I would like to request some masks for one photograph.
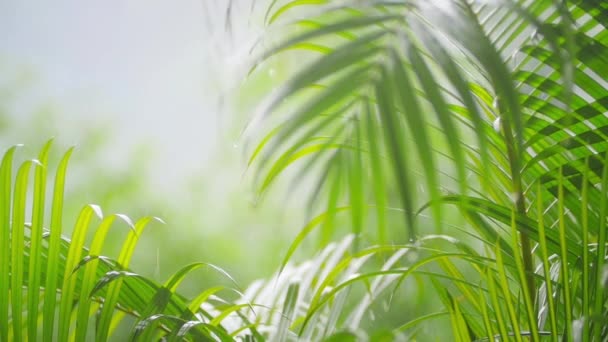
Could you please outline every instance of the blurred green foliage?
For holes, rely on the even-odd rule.
[[[120,212],[136,218],[151,215],[162,217],[166,224],[154,227],[143,236],[134,258],[134,267],[143,274],[161,281],[187,263],[204,260],[223,266],[244,286],[252,280],[272,273],[285,252],[284,246],[290,241],[301,221],[293,223],[300,215],[278,207],[279,199],[258,202],[243,177],[241,153],[228,141],[220,146],[209,164],[202,170],[192,170],[183,183],[171,185],[171,195],[156,185],[148,171],[157,155],[145,142],[132,141],[135,146],[126,146],[127,155],[121,150],[118,154],[114,145],[115,134],[109,121],[100,119],[75,118],[53,99],[41,99],[36,103],[22,104],[29,97],[37,100],[35,71],[28,71],[27,67],[17,68],[6,62],[2,67],[5,75],[0,92],[0,141],[4,147],[16,142],[23,143],[23,155],[34,155],[48,137],[56,136],[57,151],[75,144],[76,148],[70,169],[66,192],[66,226],[70,232],[78,212],[84,203],[98,204],[105,213]],[[199,292],[201,285],[218,280],[213,272],[200,271],[193,274],[185,283],[184,288]],[[109,240],[117,243],[108,245],[109,251],[117,251],[121,245],[118,241],[119,231],[110,231]],[[50,165],[57,165],[59,155],[52,152]]]

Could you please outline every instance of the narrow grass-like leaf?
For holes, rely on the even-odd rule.
[[[330,335],[334,333],[339,318],[344,310],[348,296],[350,292],[350,289],[346,289],[346,290],[339,293],[333,300],[332,306],[329,313],[323,332],[323,337],[325,338]]]
[[[311,40],[317,38],[331,34],[342,34],[354,29],[361,28],[367,28],[371,26],[397,20],[402,18],[402,16],[393,14],[389,14],[385,15],[369,15],[362,17],[349,17],[343,20],[333,23],[321,25],[316,25],[315,28],[288,39],[274,47],[265,51],[264,52],[261,57],[255,59],[253,64],[256,65],[266,60],[272,56],[284,50],[300,43],[306,42]],[[295,23],[302,25],[311,24],[310,21],[301,20]]]
[[[209,288],[202,292],[197,295],[188,305],[188,310],[182,314],[182,318],[188,319],[192,319],[192,312],[198,311],[203,303],[213,295],[222,290],[226,288],[222,286],[215,286],[210,288]]]
[[[282,262],[279,270],[279,274],[281,273],[291,258],[293,254],[299,246],[312,230],[320,224],[327,219],[327,213],[322,213],[311,220],[302,228],[290,246]],[[350,207],[341,207],[336,209],[336,211],[342,211],[350,209]]]
[[[318,5],[327,4],[329,0],[293,0],[288,2],[276,10],[273,14],[268,20],[268,24],[271,24],[280,17],[286,12],[291,9],[299,6],[310,5]]]
[[[366,216],[365,215],[365,193],[363,185],[364,183],[362,153],[360,151],[363,149],[361,131],[361,126],[359,122],[360,118],[356,117],[352,119],[357,121],[353,126],[356,148],[356,152],[348,153],[348,175],[349,197],[352,208],[351,213],[352,229],[354,234],[358,236],[362,232]],[[358,240],[355,240],[355,250],[357,248]]]
[[[440,299],[444,306],[448,311],[449,316],[453,334],[454,340],[460,342],[460,341],[464,342],[465,340],[463,337],[462,330],[463,328],[459,320],[455,311],[454,302],[452,297],[448,290],[438,281],[432,277],[432,283]]]
[[[560,284],[562,288],[561,290],[564,300],[564,306],[565,320],[564,325],[565,329],[564,334],[569,340],[572,336],[572,325],[573,321],[572,312],[572,298],[570,277],[569,264],[567,254],[568,254],[565,227],[565,221],[563,185],[563,176],[561,168],[558,175],[558,197],[557,201],[558,211],[558,228],[560,240],[561,254],[560,252],[561,279]]]
[[[95,258],[85,266],[80,293],[76,324],[76,332],[75,337],[77,341],[85,340],[89,323],[89,317],[90,305],[89,294],[95,284],[96,276],[99,260]],[[111,215],[103,219],[96,231],[89,252],[89,257],[96,257],[100,255],[107,235],[116,218],[120,218],[130,226],[132,226],[130,219],[123,215]]]
[[[477,311],[481,311],[481,304],[478,302],[477,297],[471,290],[472,290],[468,285],[460,283],[455,284],[462,293],[467,300],[473,307]],[[464,279],[464,276],[451,261],[447,259],[439,260],[440,265],[445,272],[450,275],[456,279]]]
[[[91,224],[91,220],[96,216],[101,219],[102,217],[101,209],[95,205],[87,205],[81,211],[75,225],[72,236],[66,260],[65,268],[61,285],[61,297],[58,321],[58,340],[62,341],[67,340],[69,333],[72,309],[77,299],[74,292],[78,280],[75,274],[71,272],[78,264],[81,259],[87,233]]]
[[[28,277],[28,304],[27,308],[28,326],[28,340],[33,341],[37,341],[38,325],[39,295],[42,270],[41,250],[45,205],[46,183],[48,164],[48,154],[52,144],[52,140],[49,140],[42,149],[38,158],[40,165],[37,165],[35,173],[35,180],[33,196],[32,219],[30,238],[30,253]]]
[[[282,341],[286,340],[288,331],[292,321],[295,313],[297,300],[300,288],[298,283],[293,283],[289,285],[283,306],[281,318],[277,329],[276,336],[276,341]]]
[[[259,191],[264,192],[273,181],[280,172],[293,163],[300,159],[312,154],[316,154],[320,153],[325,150],[339,150],[348,147],[347,145],[339,144],[316,144],[307,146],[292,154],[285,154],[274,164],[272,168],[268,173],[261,186]]]
[[[11,269],[10,273],[11,281],[11,306],[14,340],[19,341],[24,340],[22,322],[24,297],[23,290],[24,256],[22,252],[24,248],[25,214],[29,173],[33,161],[26,161],[20,166],[16,177],[13,203],[13,207],[11,237]]]
[[[589,205],[588,198],[589,184],[588,175],[589,171],[587,167],[585,167],[583,173],[581,196],[581,212],[580,220],[582,231],[582,251],[581,251],[583,267],[582,268],[582,317],[585,323],[589,320],[590,310],[590,282],[592,275],[590,268],[589,251],[588,207]],[[590,335],[590,324],[583,324],[582,334],[584,342],[588,342]],[[587,158],[585,161],[585,166],[589,165]]]
[[[384,189],[385,173],[380,157],[381,153],[381,144],[378,143],[382,141],[380,135],[376,127],[376,121],[374,118],[374,113],[370,106],[369,100],[364,105],[367,134],[369,142],[369,151],[371,167],[371,176],[373,184],[373,189],[376,206],[376,217],[379,243],[387,243],[386,217],[385,213],[386,207],[386,194]]]
[[[450,312],[438,312],[429,314],[425,315],[422,315],[402,325],[395,329],[397,331],[405,331],[414,327],[420,324],[424,323],[433,319],[443,317],[450,314],[448,313]]]
[[[105,341],[109,338],[108,333],[111,320],[114,313],[114,309],[121,290],[122,278],[120,278],[109,285],[103,307],[97,324],[96,341]],[[150,217],[142,218],[135,224],[134,229],[130,231],[124,243],[119,256],[117,260],[120,266],[124,269],[128,268],[131,258],[140,235],[147,226],[154,218]]]
[[[526,271],[523,264],[521,255],[523,254],[519,245],[518,236],[518,232],[515,220],[515,211],[513,211],[511,226],[511,235],[512,245],[514,249],[516,271],[519,279],[519,284],[526,284],[527,278]],[[529,294],[528,286],[521,286],[521,290],[523,294],[525,313],[528,320],[528,329],[530,329],[534,341],[540,340],[538,329],[537,316],[534,310],[534,304],[531,299],[537,297],[533,294]]]
[[[9,341],[9,295],[10,281],[9,274],[11,259],[10,248],[11,214],[12,174],[13,159],[16,146],[14,146],[5,151],[0,168],[0,194],[1,198],[0,203],[0,341]]]
[[[393,72],[394,91],[398,94],[398,98],[410,131],[412,137],[416,142],[415,147],[417,150],[427,182],[427,188],[430,194],[431,204],[431,208],[435,224],[440,231],[441,229],[441,208],[438,201],[440,197],[435,164],[432,152],[432,148],[421,108],[415,93],[415,89],[408,73],[404,68],[401,61],[395,52],[391,52]],[[412,51],[417,48],[406,41],[406,48],[409,52],[410,59],[417,54]],[[402,149],[398,152],[405,155],[406,151]],[[413,189],[404,189],[401,191],[413,191]]]
[[[488,310],[488,304],[486,299],[486,295],[484,293],[480,293],[480,296],[479,296],[481,312],[488,340],[491,340],[495,335],[494,327],[491,321],[491,319]]]
[[[413,26],[416,30],[417,35],[425,44],[425,45],[444,72],[460,96],[460,99],[469,113],[476,131],[483,132],[486,130],[486,125],[476,103],[471,93],[469,82],[463,76],[461,70],[446,50],[433,35],[429,33],[430,30],[422,25],[417,25],[415,20]],[[486,134],[477,134],[479,149],[479,153],[482,165],[490,165],[488,141]],[[480,177],[482,184],[485,188],[489,188],[488,175],[484,168],[481,168],[482,177]],[[437,102],[434,106],[440,105]],[[441,115],[441,110],[437,112]]]
[[[602,193],[599,205],[599,217],[600,227],[597,239],[597,256],[595,268],[595,278],[596,282],[595,287],[595,298],[593,308],[593,316],[603,317],[605,303],[604,294],[606,283],[606,273],[608,273],[605,265],[606,251],[606,243],[608,243],[608,238],[606,230],[606,218],[608,207],[608,153],[606,153],[602,175],[601,189]],[[593,334],[594,340],[599,341],[603,330],[605,327],[597,321],[593,326]]]
[[[251,308],[251,306],[248,302],[243,304],[238,304],[228,305],[227,307],[223,308],[223,310],[210,321],[209,324],[217,327],[221,327],[221,322],[232,314],[241,310],[245,308]]]
[[[56,172],[53,194],[49,243],[47,262],[47,270],[45,283],[45,287],[43,327],[43,342],[52,342],[54,337],[55,314],[57,297],[57,281],[62,275],[59,270],[62,224],[63,206],[64,190],[67,167],[73,148],[71,148],[63,155]]]
[[[456,321],[459,328],[458,329],[460,333],[461,340],[464,342],[473,340],[470,335],[470,328],[469,328],[458,303],[454,298],[450,298],[452,302],[452,305],[454,309],[454,317]]]
[[[392,105],[393,102],[389,95],[393,93],[388,85],[382,84],[377,84],[375,88],[375,94],[379,113],[385,130],[386,142],[391,155],[391,159],[393,163],[393,174],[397,181],[398,187],[398,191],[404,210],[404,217],[409,240],[416,240],[416,230],[414,217],[411,181],[409,175],[409,169],[406,157],[406,150],[403,145],[401,137],[401,122]],[[382,68],[381,79],[388,80],[390,73],[386,68]]]
[[[506,324],[503,314],[502,310],[503,306],[499,301],[497,285],[494,278],[494,273],[489,269],[487,269],[485,275],[485,279],[488,286],[488,290],[490,298],[496,319],[496,321],[500,335],[502,340],[508,340],[508,333],[509,329]]]
[[[517,311],[512,297],[510,288],[507,276],[507,270],[503,262],[502,256],[502,252],[499,248],[495,248],[495,252],[499,281],[499,286],[503,295],[503,305],[506,307],[509,318],[511,322],[512,332],[514,336],[516,341],[521,342],[522,338],[519,321],[519,317],[516,313]]]
[[[344,186],[343,181],[343,173],[345,173],[344,166],[343,166],[345,157],[344,152],[338,149],[333,155],[328,163],[329,170],[328,175],[330,182],[328,192],[328,196],[326,208],[326,217],[320,226],[321,232],[320,237],[321,235],[320,245],[327,245],[331,240],[335,225],[334,224],[334,220],[337,213],[338,206]]]
[[[451,152],[457,171],[461,194],[466,194],[467,185],[466,181],[465,162],[463,152],[459,143],[461,140],[450,113],[448,105],[440,92],[438,83],[435,79],[428,66],[423,59],[417,47],[411,47],[409,50],[409,56],[412,64],[412,68],[416,71],[416,75],[428,99],[436,114],[448,142],[450,142],[448,147]],[[431,172],[429,169],[427,172]],[[432,199],[437,200],[437,198]]]

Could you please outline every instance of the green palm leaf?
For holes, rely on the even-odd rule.
[[[471,287],[458,287],[458,292],[470,300],[470,305],[456,304],[452,290],[443,293],[443,301],[457,338],[466,339],[499,333],[502,337],[579,336],[583,341],[604,339],[607,334],[599,318],[606,313],[606,299],[599,273],[606,259],[606,178],[608,143],[608,64],[607,5],[600,1],[454,1],[437,2],[419,1],[350,1],[340,2],[274,1],[266,15],[271,28],[281,22],[281,43],[262,52],[256,66],[284,53],[316,46],[308,62],[300,61],[301,69],[262,104],[251,126],[269,125],[272,131],[256,148],[251,161],[256,167],[264,192],[289,167],[300,167],[295,183],[310,175],[320,177],[312,196],[327,194],[325,209],[329,215],[341,206],[353,211],[350,225],[355,233],[371,234],[365,217],[375,215],[380,239],[419,239],[434,229],[418,218],[428,208],[436,230],[445,225],[446,204],[454,204],[469,224],[449,234],[467,234],[480,243],[498,266],[476,272],[481,282],[487,283],[482,305],[474,299]],[[400,207],[404,215],[400,222],[390,221],[391,229],[387,234],[387,207]],[[455,278],[464,277],[454,268],[443,262],[443,270]],[[334,222],[328,222],[323,231],[339,229]],[[395,226],[405,226],[407,234],[398,234]],[[324,148],[309,148],[319,142]]]
[[[5,318],[2,324],[0,339],[4,341],[36,339],[41,321],[44,339],[66,341],[71,338],[86,339],[88,330],[95,329],[101,340],[107,340],[118,323],[126,314],[143,321],[155,315],[163,315],[169,317],[183,317],[181,325],[150,325],[146,336],[164,336],[178,331],[186,321],[193,327],[178,335],[187,340],[212,339],[219,336],[226,340],[232,340],[219,321],[211,326],[204,324],[204,320],[212,320],[216,318],[200,306],[209,299],[209,293],[192,303],[174,290],[178,284],[189,271],[204,264],[187,267],[178,273],[163,286],[128,269],[129,261],[139,235],[152,218],[143,219],[134,224],[125,215],[110,215],[98,224],[93,223],[94,215],[103,218],[100,207],[93,205],[86,206],[81,210],[70,240],[61,235],[64,187],[68,160],[72,153],[71,149],[64,155],[58,167],[53,198],[50,229],[44,228],[45,216],[43,210],[45,188],[51,141],[43,147],[38,160],[22,162],[15,179],[11,180],[12,162],[16,148],[10,148],[5,154],[0,170],[0,188],[3,200],[0,204],[2,225],[0,245],[6,257],[1,259],[0,264],[6,281],[0,285],[0,313]],[[126,222],[126,226],[131,228],[120,255],[116,260],[102,256],[105,237],[110,227],[115,224],[116,218]],[[32,166],[36,168],[32,198],[26,196],[30,181],[29,177]],[[25,223],[25,210],[32,202],[33,223]],[[88,229],[95,230],[91,249],[85,248]],[[91,325],[90,315],[98,310],[101,324]],[[235,305],[229,305],[224,310],[234,311]]]

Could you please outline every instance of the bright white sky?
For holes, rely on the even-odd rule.
[[[36,77],[36,88],[41,100],[52,98],[79,125],[110,122],[117,132],[115,145],[127,146],[120,151],[128,151],[130,146],[143,141],[153,144],[158,151],[157,166],[158,182],[171,182],[185,175],[180,173],[201,167],[211,154],[218,143],[234,140],[238,136],[220,136],[219,131],[228,124],[218,109],[219,98],[232,75],[230,63],[236,62],[226,57],[236,53],[226,35],[224,28],[224,5],[221,1],[193,0],[170,1],[160,0],[100,0],[80,1],[58,0],[46,2],[23,0],[0,0],[0,61],[3,67],[14,65],[32,69]],[[70,132],[51,132],[51,134],[64,136]],[[118,163],[126,154],[116,157]]]

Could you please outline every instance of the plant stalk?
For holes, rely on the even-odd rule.
[[[520,172],[520,163],[519,154],[517,154],[513,134],[509,120],[503,120],[502,129],[504,136],[507,149],[507,155],[510,165],[513,187],[513,191],[515,198],[515,208],[517,213],[522,216],[527,216]],[[532,250],[532,244],[529,235],[522,230],[519,235],[522,253],[523,262],[525,273],[525,280],[531,302],[534,306],[536,302],[536,286],[534,276],[534,268]]]

